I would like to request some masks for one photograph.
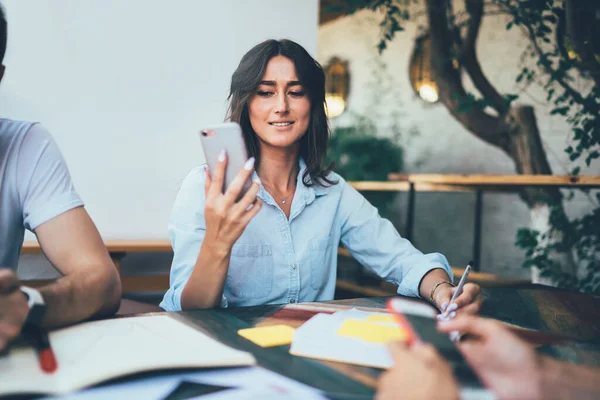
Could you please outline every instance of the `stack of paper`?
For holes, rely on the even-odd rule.
[[[391,314],[378,312],[368,312],[354,309],[328,314],[317,314],[294,332],[290,353],[294,355],[380,368],[388,368],[392,366],[393,362],[386,345],[390,341],[407,339],[406,333]],[[435,320],[436,312],[431,306],[415,301],[398,299],[400,311],[407,315],[411,315]]]
[[[380,368],[389,368],[394,364],[386,346],[387,342],[393,340],[402,340],[406,337],[405,333],[389,314],[367,312],[354,309],[331,314],[317,314],[305,323],[294,332],[290,353],[294,355]]]

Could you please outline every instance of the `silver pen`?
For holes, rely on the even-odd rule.
[[[470,261],[466,267],[464,272],[461,278],[451,299],[448,306],[459,297],[462,292],[463,287],[467,280],[469,274],[471,270],[471,267],[474,261]]]
[[[470,261],[466,267],[464,272],[448,305],[448,309],[451,303],[459,297],[462,292],[463,287],[467,280],[468,276],[470,272],[473,261]],[[452,341],[456,342],[460,339],[460,335],[458,331],[450,332],[449,336]],[[446,312],[444,316],[448,319],[448,312]]]

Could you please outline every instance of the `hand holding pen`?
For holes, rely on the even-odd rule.
[[[468,276],[471,270],[473,262],[470,262],[465,269],[460,281],[456,287],[444,286],[444,293],[440,296],[446,296],[447,301],[443,299],[437,304],[441,304],[440,308],[442,312],[438,317],[438,319],[445,319],[454,318],[457,314],[457,312],[463,314],[475,314],[479,312],[481,302],[479,298],[480,289],[479,285],[472,283],[467,283]]]

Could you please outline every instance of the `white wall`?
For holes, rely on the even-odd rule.
[[[351,80],[348,111],[333,122],[334,126],[351,125],[355,120],[354,114],[369,115],[376,121],[381,135],[390,134],[390,125],[396,121],[402,128],[406,171],[416,173],[463,173],[514,174],[515,170],[511,159],[499,150],[486,144],[470,133],[452,117],[443,105],[428,105],[416,97],[409,84],[408,71],[409,61],[418,24],[426,24],[426,20],[405,23],[406,30],[398,33],[380,58],[375,47],[379,41],[381,16],[369,11],[363,11],[354,15],[335,20],[320,27],[318,41],[318,60],[325,65],[331,57],[336,56],[349,61]],[[417,194],[415,244],[425,251],[440,251],[446,254],[452,265],[464,265],[471,258],[474,196],[467,194],[437,194]],[[517,228],[529,225],[528,209],[516,194],[486,194],[484,206],[482,269],[514,276],[527,276],[529,272],[519,269],[523,256],[514,246]],[[520,70],[519,57],[527,42],[516,29],[506,32],[506,18],[485,16],[478,42],[478,52],[484,72],[502,93],[517,93],[521,90],[514,82]],[[552,108],[545,103],[545,94],[534,88],[521,94],[520,102],[534,105],[547,154],[555,174],[567,174],[570,169],[568,159],[564,151],[569,128],[563,119],[548,115]],[[592,206],[589,200],[583,196],[579,196],[567,206],[572,216],[590,210]],[[398,204],[403,216],[407,196],[399,195]],[[588,174],[600,174],[598,162],[593,170],[583,170]],[[419,133],[415,137],[409,134],[415,127]]]
[[[224,116],[230,78],[242,55],[258,42],[270,38],[290,38],[305,46],[313,55],[316,49],[318,0],[175,0],[4,0],[9,30],[8,50],[4,62],[8,69],[0,87],[0,112],[3,117],[41,121],[55,137],[68,163],[77,189],[105,239],[123,239],[166,238],[167,222],[173,200],[180,183],[189,169],[202,162],[201,149],[196,133],[201,126],[221,122]]]
[[[196,133],[201,126],[223,121],[231,75],[242,57],[252,46],[268,38],[289,38],[298,42],[315,56],[318,21],[318,0],[126,0],[3,0],[8,22],[8,48],[4,63],[8,69],[0,87],[0,115],[7,118],[41,121],[55,137],[68,163],[76,187],[104,239],[122,239],[167,238],[167,223],[173,201],[180,184],[189,169],[203,162],[200,145]],[[125,271],[149,273],[168,270],[171,255],[137,254],[126,257],[122,265]],[[42,256],[23,256],[19,265],[20,278],[53,278],[57,274]],[[34,238],[29,232],[25,239]]]

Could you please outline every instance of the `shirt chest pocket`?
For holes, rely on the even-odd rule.
[[[331,250],[330,241],[330,237],[317,239],[311,239],[309,242],[309,259],[311,275],[311,287],[314,289],[318,289],[322,287],[326,284],[329,277],[330,265],[329,253]]]
[[[266,244],[240,244],[233,245],[226,284],[228,289],[233,296],[240,298],[261,298],[266,296],[272,291],[273,280],[274,264],[271,245]]]

